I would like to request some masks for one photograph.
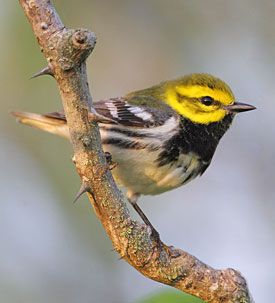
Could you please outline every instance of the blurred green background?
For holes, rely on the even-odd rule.
[[[211,166],[204,175],[187,186],[156,197],[144,197],[140,204],[161,235],[165,242],[183,248],[212,266],[217,268],[232,267],[241,271],[248,280],[250,288],[256,302],[273,302],[275,273],[275,172],[274,168],[275,150],[274,105],[275,87],[274,83],[275,37],[275,0],[191,0],[139,0],[92,0],[66,1],[53,1],[66,25],[73,27],[86,27],[96,32],[98,39],[97,47],[88,62],[89,77],[94,99],[113,97],[191,72],[209,72],[224,79],[232,88],[238,100],[256,105],[259,110],[240,115],[222,141],[218,148]],[[79,187],[79,180],[71,160],[72,152],[70,144],[64,140],[15,123],[8,113],[12,110],[26,110],[36,112],[49,112],[61,109],[61,103],[55,82],[49,76],[30,81],[28,77],[46,65],[18,1],[1,0],[0,5],[0,33],[1,37],[0,66],[1,109],[0,114],[0,184],[1,192],[0,215],[0,303],[49,302],[53,303],[96,302],[130,303],[195,302],[176,291],[145,278],[118,257],[85,197],[75,206],[71,203]]]

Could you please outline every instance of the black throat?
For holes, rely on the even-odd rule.
[[[209,125],[200,124],[196,124],[188,119],[182,117],[180,123],[179,132],[172,137],[164,143],[163,150],[160,154],[158,158],[158,162],[160,166],[168,164],[177,160],[180,154],[187,154],[190,152],[197,154],[206,165],[205,169],[209,165],[218,144],[220,140],[230,126],[232,122],[234,115],[228,113],[221,121],[208,124]]]

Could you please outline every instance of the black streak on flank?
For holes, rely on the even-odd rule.
[[[109,145],[111,145],[122,148],[123,149],[142,149],[146,148],[146,145],[136,141],[125,140],[116,138],[110,138],[102,140],[102,144]]]
[[[149,152],[151,152],[155,151],[159,149],[159,147],[160,146],[147,143],[140,142],[127,140],[123,139],[115,138],[106,138],[108,139],[103,139],[102,142],[103,145],[112,145],[118,147],[122,149],[126,149],[141,150],[145,149]]]
[[[128,136],[130,138],[146,138],[151,137],[155,138],[156,136],[152,133],[153,134],[147,133],[145,133],[141,131],[132,131],[130,130],[113,127],[107,127],[100,125],[100,129],[105,130],[103,131],[118,133]]]

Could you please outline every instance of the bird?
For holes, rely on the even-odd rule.
[[[237,102],[231,89],[224,81],[212,75],[205,73],[192,73],[173,80],[165,81],[151,87],[129,93],[122,97],[110,98],[93,103],[93,108],[98,114],[106,118],[106,121],[99,122],[99,127],[103,149],[106,154],[111,155],[113,161],[117,164],[112,171],[114,179],[119,186],[126,188],[126,195],[129,201],[145,223],[151,228],[153,234],[157,237],[158,233],[140,207],[137,202],[141,195],[157,195],[174,189],[186,184],[204,173],[210,164],[218,144],[230,126],[237,113],[253,110],[257,108],[247,103]],[[19,122],[23,123],[66,138],[70,138],[65,115],[61,112],[54,112],[43,115],[25,112],[12,112]]]

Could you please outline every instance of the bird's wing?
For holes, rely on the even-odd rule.
[[[169,111],[168,108],[160,108],[149,107],[143,104],[139,105],[131,103],[127,99],[123,98],[111,98],[113,99],[103,100],[94,103],[94,107],[96,111],[100,114],[117,122],[117,123],[125,126],[134,127],[148,128],[163,125],[167,119],[173,115],[172,111]]]
[[[159,126],[163,125],[169,118],[175,115],[167,105],[167,107],[163,105],[156,107],[151,106],[149,107],[143,104],[139,105],[135,103],[131,103],[132,100],[128,100],[124,98],[110,98],[112,99],[102,100],[94,103],[93,106],[97,113],[116,122],[116,124],[121,125],[128,127],[147,128]],[[63,112],[53,112],[44,115],[44,116],[55,119],[67,121]],[[104,121],[104,125],[105,123],[112,124],[112,122]]]

